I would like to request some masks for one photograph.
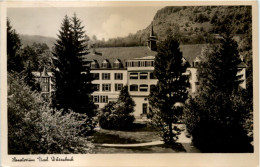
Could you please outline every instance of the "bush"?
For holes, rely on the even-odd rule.
[[[84,114],[78,114],[71,111],[62,115],[62,111],[54,110],[50,108],[48,103],[42,99],[41,95],[35,92],[32,92],[28,86],[23,82],[23,78],[16,74],[9,73],[8,76],[8,154],[46,154],[81,153],[87,153],[91,152],[92,145],[86,136],[94,127],[94,122]]]
[[[126,85],[121,91],[119,97],[119,99],[115,102],[110,102],[102,109],[100,114],[99,115],[99,123],[101,127],[105,129],[124,130],[132,128],[133,123],[135,119],[134,115],[133,115],[135,103],[134,102],[130,96],[128,92],[128,88]]]
[[[252,152],[252,147],[250,144],[251,139],[247,135],[248,133],[245,127],[244,127],[246,115],[248,114],[245,104],[239,95],[234,95],[229,97],[224,94],[220,93],[213,93],[205,98],[198,96],[189,99],[184,111],[184,121],[187,127],[188,133],[192,135],[192,140],[193,144],[203,152]]]

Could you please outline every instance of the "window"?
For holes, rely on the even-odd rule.
[[[108,62],[103,62],[102,64],[102,68],[110,68],[110,63]]]
[[[140,85],[140,91],[143,92],[147,92],[148,90],[148,85]]]
[[[50,91],[48,90],[48,86],[46,85],[45,85],[41,88],[44,89],[41,91],[46,92]]]
[[[100,85],[98,84],[93,84],[93,87],[94,91],[100,91]]]
[[[110,73],[102,73],[102,80],[110,80]]]
[[[95,80],[99,80],[99,73],[92,73],[92,78]]]
[[[115,84],[115,91],[121,91],[123,87],[123,84]]]
[[[111,91],[111,84],[102,84],[102,91]]]
[[[107,103],[108,101],[108,96],[100,96],[101,101],[99,102],[103,103]]]
[[[133,67],[140,67],[140,61],[134,61]]]
[[[96,69],[99,68],[98,63],[91,63],[91,67],[92,69]]]
[[[115,60],[117,61],[113,63],[113,68],[122,68],[123,67],[122,63],[118,60]]]
[[[140,79],[147,79],[148,77],[148,73],[140,73]]]
[[[115,73],[114,75],[114,79],[117,80],[122,80],[123,78],[123,74],[121,73]]]
[[[138,85],[130,85],[130,91],[138,91]]]
[[[150,79],[155,79],[154,73],[152,71],[150,74]]]
[[[130,79],[138,79],[138,73],[130,73]]]
[[[143,103],[143,112],[141,113],[146,114],[147,114],[147,108],[148,110],[147,103]]]
[[[99,103],[99,96],[92,96],[92,99],[94,103]]]
[[[44,83],[48,83],[48,78],[43,78],[42,81]]]

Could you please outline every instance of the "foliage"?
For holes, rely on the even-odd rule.
[[[86,115],[82,114],[78,114],[71,111],[68,113],[63,115],[61,111],[50,109],[49,104],[45,102],[39,94],[31,91],[29,87],[23,82],[23,77],[18,74],[9,73],[8,76],[8,154],[52,154],[75,153],[90,153],[92,146],[84,134],[93,130],[94,125]]]
[[[9,20],[7,20],[7,54],[8,59],[7,64],[8,72],[17,72],[24,76],[24,79],[27,85],[30,86],[31,90],[35,90],[40,91],[40,86],[36,82],[32,73],[33,70],[37,71],[40,70],[40,67],[48,67],[49,64],[50,66],[50,55],[49,57],[45,56],[47,54],[45,54],[48,49],[47,45],[45,44],[35,44],[32,46],[27,46],[23,48],[22,47],[21,42],[19,36],[11,26]]]
[[[21,43],[19,36],[13,28],[12,30],[12,27],[10,23],[9,19],[7,19],[7,68],[8,72],[14,71],[17,72],[22,72],[20,71],[24,70],[24,66],[22,62],[22,57],[20,53]]]
[[[128,87],[124,86],[120,93],[118,100],[115,102],[109,102],[102,110],[99,116],[99,123],[102,128],[107,129],[123,130],[131,128],[133,123],[135,119],[132,113],[134,112],[134,108],[135,104],[128,92]]]
[[[32,71],[39,71],[43,69],[44,67],[48,70],[52,69],[51,68],[52,63],[51,62],[51,54],[48,46],[44,43],[34,43],[30,46],[28,45],[24,47],[21,51],[23,56],[23,62],[25,66],[29,66],[28,65],[30,62],[30,67]]]
[[[177,39],[171,36],[167,36],[169,37],[164,41],[158,45],[158,52],[155,58],[155,68],[154,73],[158,81],[156,88],[152,90],[149,96],[149,101],[152,108],[153,113],[153,118],[152,118],[157,126],[162,126],[163,133],[163,138],[167,144],[168,143],[173,144],[176,139],[176,134],[173,133],[173,129],[172,124],[178,122],[181,111],[178,105],[180,103],[184,103],[187,98],[188,92],[187,88],[189,87],[188,77],[184,74],[188,65],[184,60],[180,51],[179,47],[179,43]],[[178,128],[176,126],[176,131],[179,132]]]
[[[180,27],[180,33],[185,39],[181,40],[182,44],[202,44],[207,43],[209,37],[204,37],[203,41],[199,35],[203,35],[203,33],[209,33],[213,36],[225,32],[225,27],[230,27],[232,34],[243,34],[242,41],[248,32],[252,31],[252,10],[250,6],[186,6],[182,7],[172,6],[167,6],[157,11],[154,17],[153,22],[154,30],[156,34],[159,41],[163,41],[167,37],[169,28],[173,30],[172,34],[179,30],[173,29],[176,25]],[[97,40],[97,47],[120,47],[141,46],[146,45],[147,39],[149,35],[151,24],[145,28],[136,32],[135,34],[129,34],[127,37],[113,38],[106,41]],[[202,33],[192,31],[202,27],[205,32]]]
[[[89,116],[93,116],[95,114],[94,110],[95,108],[94,104],[91,100],[90,94],[93,92],[92,88],[90,71],[89,67],[85,66],[85,62],[84,57],[88,53],[86,37],[85,33],[83,30],[84,26],[81,26],[81,21],[74,15],[70,20],[67,15],[63,20],[60,32],[59,30],[58,40],[56,41],[53,53],[53,60],[54,66],[52,70],[54,77],[55,93],[54,91],[53,102],[54,106],[58,109],[63,109],[65,113],[70,109],[76,112],[81,113],[85,113]]]
[[[237,49],[237,45],[229,34],[226,34],[221,42],[221,44],[217,46],[209,47],[204,51],[203,60],[197,69],[199,85],[197,94],[192,97],[190,97],[186,105],[184,115],[184,120],[188,131],[192,136],[192,140],[195,146],[203,152],[248,152],[253,150],[250,144],[250,139],[247,135],[248,132],[245,128],[245,120],[250,118],[251,108],[245,97],[245,92],[238,86],[241,83],[240,76],[236,74],[239,72],[238,65],[241,61]]]

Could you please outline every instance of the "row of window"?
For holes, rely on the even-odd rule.
[[[153,72],[147,73],[149,72],[140,72],[140,74],[136,72],[132,72],[134,73],[130,73],[130,79],[148,79],[148,73],[149,75],[149,79],[155,79]]]
[[[130,79],[148,79],[148,75],[149,75],[149,79],[155,79],[153,72],[147,73],[149,72],[139,72],[141,73],[136,72],[132,72],[131,74],[130,72]],[[114,73],[114,80],[123,80],[123,73]],[[111,74],[109,73],[102,73],[102,80],[110,80],[111,78]],[[98,73],[92,73],[92,76],[94,80],[99,80],[100,78],[100,74]]]
[[[49,92],[49,86],[47,85],[43,85],[42,87],[41,85],[42,92]]]
[[[113,63],[113,68],[118,68],[116,69],[123,68],[123,64],[121,63]],[[102,63],[101,66],[101,68],[106,69],[107,68],[111,68],[111,64],[106,62],[107,63]],[[91,68],[94,69],[98,69],[99,68],[99,64],[97,63],[91,63]]]
[[[148,90],[148,85],[144,84],[139,85],[133,84],[134,85],[130,85],[130,91],[138,91],[139,90],[141,92],[147,92]],[[150,89],[152,89],[152,87],[156,86],[154,85],[150,85]]]
[[[123,73],[114,73],[114,80],[123,80]],[[109,73],[102,73],[102,80],[110,80],[111,78],[111,74]],[[92,78],[95,80],[99,80],[100,78],[100,74],[98,73],[92,73]]]
[[[154,61],[150,60],[152,61],[132,61],[126,62],[126,66],[129,67],[154,67]]]
[[[94,95],[96,96],[92,96],[92,99],[94,103],[108,103],[108,96],[102,96]]]
[[[106,92],[110,92],[111,90],[111,84],[102,84],[102,91]],[[121,91],[123,87],[123,84],[115,84],[115,91]],[[95,91],[100,91],[100,85],[98,84],[93,84],[94,90]]]
[[[46,78],[48,77],[44,78],[46,77],[42,78],[36,78],[36,79],[38,82],[47,83],[49,82],[50,78]]]

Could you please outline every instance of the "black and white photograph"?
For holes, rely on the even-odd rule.
[[[73,156],[59,157],[46,156],[35,158],[25,158],[30,155],[137,155],[189,155],[218,154],[239,155],[258,154],[258,132],[256,135],[258,108],[254,101],[258,96],[258,82],[253,69],[258,67],[258,63],[253,63],[257,50],[253,49],[253,4],[223,5],[191,5],[173,5],[161,2],[153,5],[126,5],[74,6],[70,7],[66,6],[6,7],[5,25],[6,43],[6,120],[6,151],[12,162],[75,161]],[[21,159],[19,155],[25,155]]]

